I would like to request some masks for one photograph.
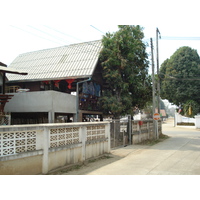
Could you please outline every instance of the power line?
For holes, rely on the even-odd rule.
[[[200,40],[200,37],[178,37],[166,36],[162,36],[162,40]]]
[[[194,78],[190,78],[189,76],[184,78],[179,78],[174,76],[166,75],[164,76],[166,77],[163,77],[161,76],[165,74],[161,74],[160,78],[166,80],[192,80],[192,81],[196,80],[200,80],[200,76],[190,76]]]
[[[43,37],[33,33],[25,30],[21,28],[11,25],[10,26],[12,27],[20,30],[27,33],[39,38],[46,40],[47,40],[54,43],[60,44],[62,44],[57,42]]]
[[[75,37],[68,34],[62,32],[51,27],[44,25],[42,25],[52,30],[61,34],[69,37],[74,38],[74,39],[82,42],[83,41]]]
[[[54,30],[54,31],[67,36],[75,39],[82,42],[84,41],[68,34],[62,32],[50,27],[45,25],[42,25],[52,30]],[[94,46],[99,48],[99,47],[95,45],[90,42],[87,42],[91,45]]]
[[[29,25],[27,26],[38,31],[47,35],[49,35],[49,36],[54,38],[55,39],[59,40],[63,42],[69,42],[65,40],[63,40],[63,39],[56,36],[48,33],[39,29],[36,28],[32,26]],[[61,43],[60,42],[60,44],[61,44]]]
[[[91,27],[104,34],[105,34],[105,33],[92,25],[90,25]]]

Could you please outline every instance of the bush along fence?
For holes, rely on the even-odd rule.
[[[136,144],[149,139],[156,139],[157,137],[154,126],[155,126],[155,121],[153,120],[145,120],[141,121],[137,120],[131,120],[130,117],[127,121],[113,120],[110,121],[111,125],[110,126],[111,144],[111,148],[114,148],[119,146],[132,144]],[[160,119],[158,122],[158,134],[160,135],[162,132],[162,122]]]
[[[110,122],[91,122],[89,123],[46,124],[28,125],[4,126],[0,126],[0,174],[45,174],[54,169],[67,165],[82,162],[90,158],[96,157],[110,152]]]

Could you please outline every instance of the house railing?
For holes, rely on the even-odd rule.
[[[98,156],[102,154],[110,152],[110,123],[106,122],[91,122],[89,123],[44,124],[32,125],[27,125],[5,126],[0,127],[0,174],[45,174],[56,168],[75,163],[82,162],[87,159]],[[36,165],[35,169],[32,168]],[[27,169],[24,169],[25,165]]]
[[[100,106],[99,97],[98,97],[94,95],[86,94],[83,93],[79,95],[79,109],[81,110],[96,111],[100,111]]]

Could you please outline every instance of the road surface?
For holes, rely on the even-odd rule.
[[[163,125],[163,133],[171,137],[161,142],[156,144],[152,146],[142,145],[132,145],[125,147],[119,148],[111,151],[111,158],[99,160],[92,163],[89,163],[79,169],[61,173],[59,174],[66,175],[200,175],[200,130],[198,130],[193,127],[173,127],[173,121],[169,121]]]

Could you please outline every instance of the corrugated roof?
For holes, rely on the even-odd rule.
[[[9,73],[14,74],[27,75],[27,72],[23,72],[12,68],[8,68],[0,65],[0,72]]]
[[[8,74],[7,77],[9,81],[36,80],[44,80],[77,78],[86,77],[91,77],[96,66],[102,46],[101,41],[99,40],[97,41],[87,42],[65,46],[49,49],[32,52],[27,53],[19,55],[10,65],[9,67],[21,71],[25,71],[29,74],[27,76],[23,76],[12,74]]]

